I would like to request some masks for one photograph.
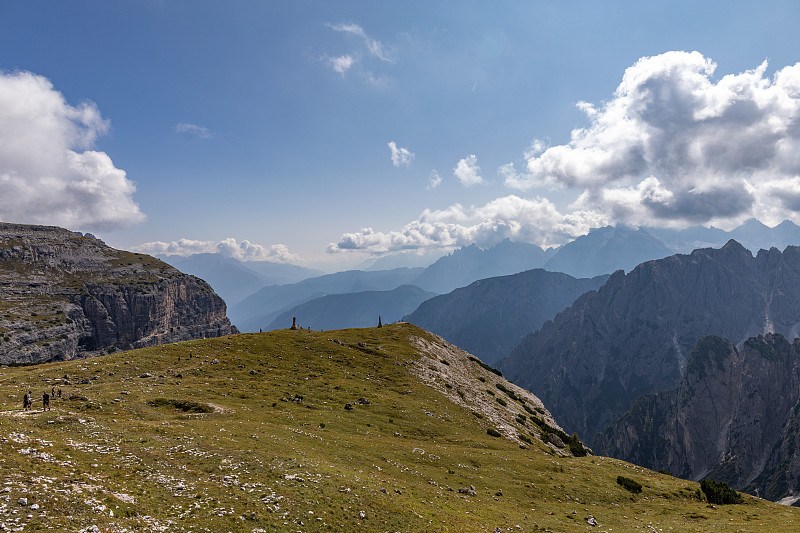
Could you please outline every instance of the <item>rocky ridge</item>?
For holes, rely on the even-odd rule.
[[[755,256],[735,241],[730,241],[720,249],[703,249],[641,264],[628,274],[618,271],[597,291],[584,294],[573,305],[525,339],[499,367],[517,384],[536,392],[567,431],[576,431],[592,445],[597,434],[616,421],[642,395],[675,388],[681,380],[689,357],[698,339],[707,335],[718,335],[738,345],[754,335],[775,332],[795,339],[800,323],[800,247],[789,246],[782,252],[776,249],[762,250]]]
[[[33,363],[89,357],[119,350],[151,346],[169,342],[225,335],[236,332],[227,317],[225,304],[203,280],[185,274],[153,257],[113,249],[99,240],[56,227],[0,223],[0,363]]]
[[[685,374],[676,388],[639,398],[623,417],[597,438],[597,446],[605,453],[654,469],[665,469],[680,477],[697,480],[708,477],[774,501],[788,497],[794,502],[800,500],[800,383],[800,338],[791,343],[779,333],[749,338],[740,349],[721,337],[711,336],[700,339],[689,360]]]

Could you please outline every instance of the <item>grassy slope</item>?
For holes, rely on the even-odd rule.
[[[521,526],[523,531],[623,531],[650,530],[649,524],[664,531],[758,531],[767,523],[772,531],[797,531],[800,511],[745,496],[746,505],[711,507],[695,498],[698,484],[651,472],[614,459],[559,457],[537,440],[524,450],[516,440],[491,437],[486,431],[492,424],[442,396],[457,391],[423,384],[408,371],[419,356],[407,340],[411,334],[435,340],[410,324],[329,332],[279,331],[194,341],[115,354],[96,359],[0,369],[0,478],[0,524],[28,524],[25,530],[75,531],[93,524],[108,531],[491,531]],[[20,413],[23,394],[31,388],[36,399],[66,373],[71,383],[50,412]],[[641,495],[631,495],[615,483],[618,474],[633,478],[645,487]],[[494,376],[474,364],[476,391],[487,387],[477,376]],[[147,403],[159,398],[186,402],[187,413],[165,402]],[[37,510],[19,506],[16,501],[26,495]],[[475,496],[458,493],[458,488],[475,486]],[[585,516],[595,516],[600,527],[588,527]],[[215,407],[210,413],[191,412],[192,407]]]

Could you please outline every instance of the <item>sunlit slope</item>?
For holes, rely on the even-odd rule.
[[[505,381],[460,350],[409,324],[377,328],[319,332],[285,330],[186,342],[109,355],[98,359],[0,369],[0,478],[0,521],[7,529],[75,531],[95,525],[102,531],[491,531],[519,526],[522,531],[648,530],[650,525],[668,531],[758,531],[768,524],[771,531],[797,531],[800,511],[747,497],[745,505],[711,507],[696,498],[698,485],[607,458],[570,456],[570,449],[542,443],[542,432],[558,433],[558,428],[536,398]],[[22,394],[31,389],[41,409],[41,393],[53,386],[64,391],[50,412],[21,412]],[[644,485],[642,494],[630,494],[615,482],[620,474]],[[600,525],[595,529],[585,520],[591,515]]]

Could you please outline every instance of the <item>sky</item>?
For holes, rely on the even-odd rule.
[[[547,247],[562,244],[594,228],[612,224],[682,228],[697,224],[729,229],[752,217],[772,226],[785,219],[800,221],[800,1],[570,1],[486,2],[302,1],[0,1],[0,221],[57,225],[97,235],[112,246],[155,254],[217,252],[240,259],[288,262],[333,271],[396,252],[439,254],[474,242],[485,248],[506,238]]]

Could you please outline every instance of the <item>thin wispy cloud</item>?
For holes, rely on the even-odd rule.
[[[247,240],[238,241],[234,237],[229,237],[220,241],[204,241],[188,239],[181,239],[169,242],[157,241],[145,243],[134,247],[134,251],[155,255],[170,255],[187,256],[200,253],[219,253],[224,256],[234,258],[243,261],[267,261],[283,263],[296,263],[300,261],[300,257],[290,252],[286,244],[277,244],[269,246],[265,246],[253,243]]]
[[[352,23],[328,24],[326,26],[338,32],[346,33],[361,38],[369,54],[385,62],[393,62],[393,60],[387,52],[383,44],[379,41],[368,36],[363,28],[357,24]]]
[[[209,139],[215,137],[215,134],[209,129],[203,126],[195,124],[183,122],[179,122],[174,128],[174,132],[185,134],[189,136],[204,139]]]
[[[453,174],[460,182],[464,187],[471,187],[480,184],[484,182],[481,176],[481,170],[478,164],[476,155],[472,154],[458,161],[457,165],[453,170]]]
[[[92,149],[96,139],[110,130],[110,123],[104,119],[94,102],[86,102],[73,106],[67,103],[63,95],[55,89],[48,78],[28,72],[7,73],[0,70],[0,219],[22,223],[51,224],[76,229],[81,228],[104,231],[117,229],[142,222],[147,218],[133,199],[135,185],[128,179],[125,171],[117,168],[106,153]]]
[[[523,191],[542,186],[575,189],[582,192],[571,208],[596,211],[628,224],[665,224],[676,226],[705,223],[729,228],[752,216],[771,224],[796,215],[800,209],[800,159],[797,155],[800,137],[800,63],[782,68],[771,77],[766,76],[767,62],[743,73],[726,75],[715,82],[716,63],[697,52],[669,52],[656,56],[642,58],[626,70],[612,99],[598,106],[581,101],[578,106],[589,119],[589,127],[573,130],[569,144],[549,146],[539,140],[525,157],[524,168],[518,170],[512,163],[499,169],[508,186]]]
[[[408,167],[411,163],[414,157],[414,153],[410,152],[407,148],[398,147],[394,141],[390,141],[387,145],[389,147],[391,155],[391,160],[394,167]]]
[[[442,182],[442,178],[438,171],[434,169],[431,172],[429,176],[428,183],[426,189],[432,190],[437,188]]]

